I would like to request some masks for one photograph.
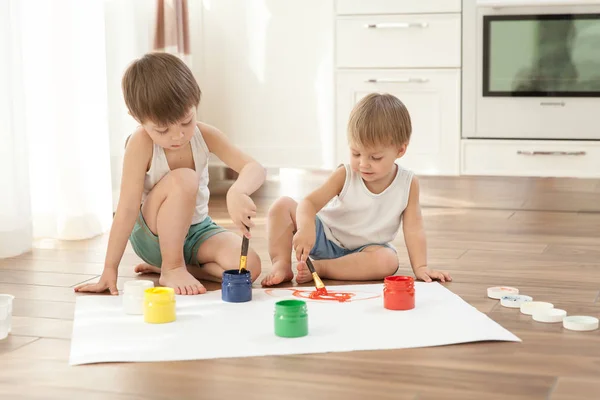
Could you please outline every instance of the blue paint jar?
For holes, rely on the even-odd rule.
[[[240,273],[238,269],[228,270],[223,272],[222,279],[222,301],[237,303],[250,301],[252,298],[252,284],[250,271],[244,270]]]

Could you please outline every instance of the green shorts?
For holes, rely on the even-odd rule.
[[[160,268],[162,264],[162,259],[159,242],[159,237],[150,230],[147,225],[140,210],[138,217],[129,239],[136,254],[144,261],[149,264]],[[201,244],[211,237],[219,233],[227,231],[226,229],[218,225],[208,216],[202,222],[190,226],[188,233],[184,240],[183,252],[185,261],[187,265],[191,265],[198,266],[197,253]]]

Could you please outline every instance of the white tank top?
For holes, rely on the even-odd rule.
[[[196,198],[196,205],[194,214],[192,220],[192,224],[196,224],[204,220],[208,214],[208,203],[210,194],[208,187],[209,178],[208,169],[209,150],[198,127],[196,127],[195,132],[190,142],[196,172],[199,182],[199,187]],[[150,191],[170,170],[164,150],[162,147],[154,143],[151,165],[145,176],[143,196],[141,197],[144,202]]]
[[[353,250],[365,245],[390,243],[395,239],[401,224],[401,217],[408,203],[411,183],[414,173],[397,165],[396,176],[390,185],[380,194],[375,194],[369,191],[359,173],[355,173],[349,165],[344,165],[346,172],[346,177],[344,185],[339,195],[332,199],[329,204],[317,214],[323,223],[326,237],[342,248]]]

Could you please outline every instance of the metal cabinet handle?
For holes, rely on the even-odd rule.
[[[430,25],[426,22],[412,22],[408,23],[385,23],[365,24],[364,27],[368,29],[386,29],[409,28],[426,28]]]
[[[383,78],[379,79],[368,79],[364,81],[367,83],[425,83],[429,81],[429,79],[425,78]]]
[[[517,151],[517,154],[522,155],[534,156],[537,155],[546,155],[567,156],[581,156],[586,155],[586,151],[575,151],[571,152],[561,151]]]

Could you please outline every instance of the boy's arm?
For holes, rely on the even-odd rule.
[[[296,212],[296,219],[298,231],[294,239],[294,248],[299,261],[306,261],[314,243],[315,239],[315,216],[331,199],[340,193],[344,185],[346,177],[346,171],[344,166],[339,166],[331,175],[326,182],[299,202]]]
[[[410,188],[408,204],[403,214],[403,233],[411,265],[416,277],[430,283],[434,279],[439,279],[443,282],[446,280],[450,281],[452,277],[447,273],[428,269],[427,261],[427,249],[426,238],[419,199],[420,195],[419,181],[415,175],[412,180]]]
[[[262,186],[266,178],[266,170],[261,164],[232,144],[226,136],[216,128],[204,123],[198,122],[198,127],[202,133],[204,139],[210,152],[214,154],[228,166],[239,174],[237,179],[227,193],[227,201],[228,209],[233,221],[246,236],[250,236],[248,229],[254,226],[251,217],[256,217],[256,207],[249,196]]]
[[[316,214],[334,197],[340,193],[343,187],[346,177],[346,171],[344,167],[340,166],[332,173],[325,183],[315,190],[302,200],[300,202],[297,209],[297,218],[298,230],[314,227]]]
[[[224,134],[214,127],[204,123],[198,122],[198,126],[202,134],[210,152],[214,154],[222,161],[240,175],[233,186],[237,190],[245,194],[250,195],[262,186],[266,178],[266,169],[254,159],[235,146],[230,141]]]
[[[152,154],[152,142],[145,132],[139,130],[128,139],[123,162],[121,188],[118,206],[112,223],[103,273],[98,283],[81,285],[75,288],[75,291],[101,292],[107,289],[114,295],[118,294],[116,284],[118,267],[137,217],[140,211],[140,206],[145,174]]]

